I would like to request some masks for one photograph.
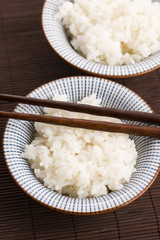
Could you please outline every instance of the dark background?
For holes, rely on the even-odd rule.
[[[112,239],[131,240],[156,240],[160,239],[160,177],[158,177],[154,183],[146,193],[134,202],[114,212],[92,216],[74,216],[60,213],[46,208],[35,202],[19,189],[9,174],[4,161],[2,153],[2,139],[5,126],[7,120],[0,120],[0,223],[0,240],[32,240],[30,239],[45,240],[54,239],[85,240],[89,239],[94,240],[108,240]],[[44,0],[0,0],[0,92],[12,94],[25,95],[42,84],[58,78],[76,75],[86,75],[86,74],[74,68],[66,63],[57,55],[53,51],[47,42],[43,34],[41,24],[41,13]],[[142,76],[134,78],[114,80],[128,87],[137,93],[148,102],[155,112],[160,113],[160,69]],[[13,110],[15,104],[0,102],[0,110]]]

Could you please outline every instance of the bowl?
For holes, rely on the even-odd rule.
[[[8,168],[13,178],[20,188],[32,198],[42,204],[50,208],[60,211],[73,214],[95,214],[112,211],[124,206],[132,202],[140,196],[146,191],[156,178],[159,172],[160,160],[159,149],[160,151],[160,140],[154,138],[138,136],[130,136],[135,142],[138,153],[138,158],[136,166],[137,171],[133,173],[129,182],[125,184],[122,190],[115,191],[101,197],[87,198],[73,198],[61,195],[45,187],[35,176],[27,160],[21,157],[21,154],[24,150],[25,145],[32,142],[34,135],[34,124],[31,122],[9,119],[4,133],[3,144],[4,157]],[[129,110],[135,110],[148,112],[152,111],[146,102],[134,92],[119,84],[102,78],[94,77],[79,76],[77,77],[69,77],[50,82],[32,91],[28,96],[29,97],[48,99],[56,93],[67,95],[70,101],[76,102],[87,96],[95,93],[97,97],[102,99],[103,106],[118,108]],[[33,106],[22,104],[18,104],[15,110],[16,112],[42,114],[42,108],[37,106]],[[131,123],[129,120],[125,122]],[[136,124],[141,124],[137,122]]]
[[[75,67],[87,73],[103,77],[118,78],[131,77],[136,76],[147,73],[156,69],[160,67],[160,51],[153,54],[144,60],[133,64],[118,66],[111,66],[100,64],[90,61],[83,57],[74,50],[70,44],[63,26],[62,26],[61,22],[55,19],[54,16],[58,11],[58,10],[61,5],[65,0],[46,0],[43,7],[42,16],[42,24],[44,33],[46,38],[53,49],[57,54],[70,64]]]

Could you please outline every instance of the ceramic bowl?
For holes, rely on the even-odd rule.
[[[74,50],[70,44],[65,31],[60,21],[56,20],[54,17],[62,3],[67,0],[46,0],[43,8],[42,17],[42,24],[44,33],[49,43],[55,52],[66,61],[75,67],[90,74],[103,77],[118,78],[130,77],[140,75],[154,70],[160,66],[160,51],[150,56],[144,60],[136,63],[137,64],[132,64],[120,66],[111,66],[99,64],[88,60],[80,55]]]
[[[34,135],[34,124],[31,122],[9,119],[4,133],[3,144],[4,155],[7,166],[13,178],[23,191],[35,200],[53,209],[73,214],[96,214],[115,210],[132,202],[145,192],[153,182],[158,175],[160,162],[160,140],[148,137],[130,136],[134,139],[138,153],[138,158],[136,166],[137,171],[133,173],[129,182],[130,183],[125,184],[122,190],[112,192],[106,195],[100,197],[80,199],[63,196],[45,187],[35,176],[27,160],[21,157],[21,154],[24,150],[25,145],[32,142]],[[70,101],[76,102],[91,94],[95,93],[97,97],[102,99],[102,105],[115,108],[119,108],[129,110],[134,110],[151,112],[151,109],[145,101],[135,93],[120,84],[105,79],[94,77],[82,77],[69,77],[50,82],[36,89],[29,94],[28,97],[40,98],[47,99],[52,97],[57,91],[60,95],[66,93]],[[17,112],[42,114],[42,108],[37,106],[31,106],[23,104],[19,104],[15,110]]]

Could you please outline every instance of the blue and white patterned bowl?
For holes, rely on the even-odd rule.
[[[144,60],[134,64],[125,65],[121,66],[111,66],[99,64],[88,60],[83,57],[76,52],[72,47],[69,42],[63,27],[60,21],[54,19],[54,15],[58,10],[60,6],[65,0],[46,0],[43,8],[42,17],[42,24],[44,33],[49,43],[56,53],[66,61],[75,67],[88,73],[103,77],[109,77],[113,78],[128,77],[140,75],[154,70],[160,66],[160,51],[152,55]]]
[[[4,135],[3,144],[4,155],[9,170],[12,176],[17,183],[29,196],[48,207],[69,213],[78,214],[92,214],[105,212],[117,209],[130,203],[136,199],[146,191],[158,175],[160,162],[160,140],[152,138],[146,137],[130,136],[135,140],[136,148],[138,152],[137,171],[133,173],[130,182],[124,185],[123,190],[116,191],[100,197],[82,199],[66,197],[48,189],[36,178],[27,160],[22,158],[21,154],[24,150],[25,145],[31,143],[34,136],[34,126],[32,122],[23,121],[10,119],[7,124]],[[57,91],[60,95],[66,93],[70,101],[76,102],[87,96],[96,93],[97,97],[102,99],[102,105],[105,106],[124,109],[151,112],[150,108],[142,98],[127,88],[117,83],[104,79],[93,77],[68,77],[48,83],[36,89],[27,96],[29,97],[42,98],[47,99],[54,95]],[[19,104],[15,110],[16,112],[29,113],[35,113],[42,114],[42,108],[37,106],[31,106],[23,104]]]

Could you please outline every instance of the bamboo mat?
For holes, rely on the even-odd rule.
[[[0,240],[30,240],[34,239],[41,240],[66,239],[72,240],[111,240],[139,240],[143,239],[148,240],[156,240],[160,239],[160,175],[156,180],[149,190],[136,201],[114,212],[101,215],[91,216],[73,216],[56,212],[46,208],[35,202],[19,189],[10,176],[4,162],[2,151],[2,137],[6,122],[5,120],[0,120],[0,140],[1,144],[0,151]],[[43,84],[52,80],[67,76],[80,75],[85,74],[75,69],[63,61],[54,53],[44,37],[41,26],[41,12],[43,4],[43,0],[0,0],[0,92],[3,93],[25,95],[35,88]],[[130,88],[135,91],[146,100],[157,113],[160,113],[160,69],[146,75],[130,79],[120,79],[116,81]],[[0,102],[0,110],[12,110],[15,105],[10,103],[4,103]]]

